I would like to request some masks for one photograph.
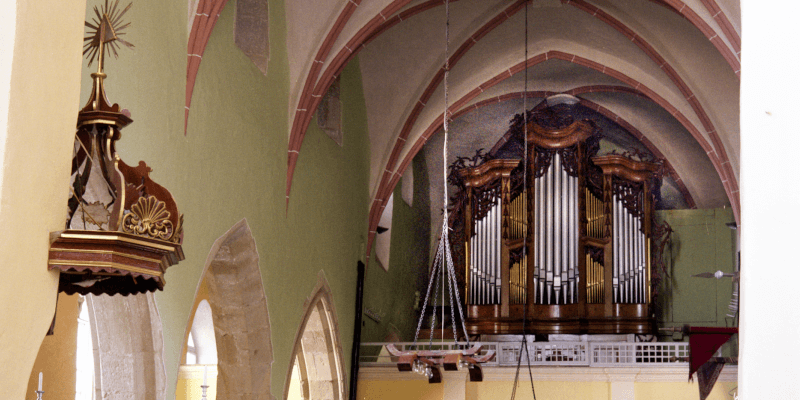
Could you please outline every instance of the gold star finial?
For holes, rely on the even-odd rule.
[[[83,53],[89,60],[90,67],[96,56],[98,59],[98,72],[103,73],[104,55],[107,48],[111,50],[116,58],[118,57],[119,42],[130,48],[135,46],[119,37],[126,34],[122,31],[130,25],[130,23],[122,24],[122,16],[131,8],[132,2],[123,10],[118,9],[119,0],[117,0],[110,6],[107,0],[100,10],[95,5],[94,10],[96,18],[92,18],[92,22],[86,21],[84,26],[88,27],[87,35],[84,39],[85,44]]]

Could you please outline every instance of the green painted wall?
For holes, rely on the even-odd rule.
[[[718,209],[689,210],[667,210],[657,212],[657,218],[661,221],[666,221],[673,228],[672,240],[666,251],[665,258],[668,275],[662,282],[656,304],[657,318],[660,327],[682,326],[686,324],[697,326],[735,326],[733,319],[726,317],[733,287],[731,278],[696,278],[691,276],[703,272],[735,272],[736,232],[724,224],[735,221],[730,208]],[[737,348],[735,337],[725,348]],[[683,339],[677,334],[673,336],[675,340]]]
[[[354,313],[356,265],[366,239],[368,204],[369,149],[365,108],[358,60],[351,62],[341,74],[344,144],[341,148],[312,123],[305,138],[296,171],[288,210],[285,196],[288,132],[287,111],[289,94],[284,1],[270,0],[270,60],[267,77],[233,44],[234,0],[229,1],[220,15],[203,56],[194,91],[187,134],[183,134],[187,44],[186,3],[143,0],[135,3],[126,18],[132,22],[126,38],[137,46],[132,52],[123,49],[119,60],[111,60],[106,69],[109,100],[129,109],[135,122],[124,130],[118,148],[121,158],[131,165],[143,159],[153,168],[152,178],[170,190],[185,218],[184,261],[168,270],[166,289],[155,296],[162,320],[168,393],[166,398],[174,398],[183,337],[202,270],[213,242],[240,220],[246,217],[255,239],[270,315],[274,359],[271,382],[273,396],[282,397],[294,339],[301,321],[303,304],[316,284],[318,271],[323,270],[333,293],[346,369],[348,375]],[[87,100],[92,68],[84,69],[82,101]],[[87,5],[87,16],[93,13],[94,1]]]
[[[282,391],[294,337],[276,338],[274,326],[287,322],[292,333],[299,327],[303,303],[316,283],[316,275],[320,268],[324,270],[332,291],[337,315],[346,371],[349,376],[352,335],[355,318],[355,299],[357,275],[356,263],[362,259],[366,241],[368,209],[369,149],[365,106],[357,57],[347,65],[341,75],[340,97],[342,101],[343,146],[340,147],[312,122],[305,138],[294,178],[291,201],[285,223],[287,231],[273,231],[273,235],[287,235],[272,248],[277,258],[264,278],[268,281],[267,292],[273,326],[273,342],[276,360],[272,370],[284,375],[273,378],[273,384],[279,383]],[[280,202],[286,201],[282,192]],[[279,150],[285,154],[285,146]],[[273,389],[273,394],[282,395]]]
[[[376,342],[385,341],[390,333],[394,333],[403,341],[412,341],[417,323],[417,312],[415,308],[415,293],[421,284],[427,285],[427,275],[419,272],[428,270],[429,261],[427,248],[430,234],[429,199],[429,184],[424,157],[415,157],[413,163],[414,198],[410,207],[402,198],[400,183],[395,189],[391,230],[385,234],[391,234],[390,265],[387,272],[375,263],[371,264],[365,275],[364,306],[382,316],[380,323],[364,314],[362,332],[362,342]],[[417,306],[422,308],[422,298]],[[372,260],[376,259],[373,252]],[[419,295],[424,297],[424,292]]]

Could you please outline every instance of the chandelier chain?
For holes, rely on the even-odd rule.
[[[440,236],[427,290],[414,338],[413,347],[418,348],[418,339],[425,313],[432,293],[433,295],[433,312],[429,345],[432,346],[433,334],[436,319],[437,297],[440,283],[442,288],[442,340],[444,340],[444,311],[445,290],[449,292],[451,306],[450,313],[454,341],[458,341],[457,327],[453,305],[457,306],[467,347],[471,347],[465,324],[464,314],[461,303],[449,240],[449,227],[447,167],[450,113],[448,99],[449,92],[448,79],[450,66],[449,61],[449,27],[450,23],[449,0],[445,0],[446,23],[445,28],[445,44],[443,85],[444,89],[444,107],[443,120],[444,140],[442,152],[443,164],[443,216]]]

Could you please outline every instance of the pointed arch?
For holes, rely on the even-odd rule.
[[[210,304],[207,299],[203,299],[199,303],[191,324],[190,335],[193,339],[195,364],[218,364],[218,355],[216,345],[216,336],[214,331],[213,316]]]
[[[259,259],[255,241],[245,218],[216,240],[210,251],[201,279],[207,286],[209,303],[213,320],[217,354],[217,399],[253,398],[262,399],[271,397],[270,385],[273,356],[268,308],[258,263]]]
[[[295,369],[300,373],[302,387],[300,391],[304,399],[316,399],[320,398],[340,400],[346,399],[345,374],[342,350],[338,332],[338,320],[336,315],[331,290],[322,270],[318,275],[318,283],[304,304],[303,319],[296,334],[291,359],[292,367],[288,369],[285,381],[284,398],[288,398],[292,379],[292,374]]]

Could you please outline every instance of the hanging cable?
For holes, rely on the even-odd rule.
[[[523,144],[523,191],[528,191],[528,143],[527,138],[528,112],[527,103],[528,81],[528,3],[526,0],[524,14],[524,89],[522,94],[523,100],[523,136],[522,140]],[[523,349],[525,353],[533,397],[534,400],[536,399],[534,384],[530,362],[530,356],[527,341],[527,304],[523,314],[523,333],[512,391],[511,400],[515,398],[522,358]],[[528,229],[530,229],[530,216],[528,212],[527,217],[528,224],[523,231],[523,259],[527,259],[528,254]],[[525,283],[526,299],[526,305],[531,299],[527,278]]]
[[[442,324],[442,342],[444,338],[444,322],[445,314],[444,305],[446,284],[450,294],[451,322],[453,326],[454,342],[458,340],[454,307],[457,307],[467,347],[471,347],[464,320],[464,316],[459,293],[449,240],[448,186],[447,177],[447,156],[449,129],[449,120],[450,116],[448,99],[449,49],[449,27],[450,21],[449,0],[445,0],[446,19],[445,34],[444,75],[443,80],[445,105],[443,116],[444,142],[442,151],[443,163],[443,217],[440,237],[421,314],[414,337],[414,347],[418,348],[417,342],[430,295],[433,294],[433,308],[429,346],[432,346],[433,331],[435,327],[437,302],[437,297],[440,283],[442,288],[442,314],[440,323]]]
[[[449,5],[449,0],[445,0],[446,23],[445,28],[444,77],[444,103],[443,126],[444,131],[443,152],[443,207],[444,211],[443,215],[442,234],[442,238],[443,250],[447,250],[448,246],[446,244],[449,240],[448,224],[447,223],[449,218],[448,211],[448,198],[447,165],[447,153],[449,126],[448,122],[449,118],[448,113],[448,83],[449,61],[449,26],[450,22]],[[444,340],[444,283],[442,286],[442,343]],[[441,268],[442,278],[444,278],[444,268]],[[457,337],[454,335],[453,341],[457,342]]]

